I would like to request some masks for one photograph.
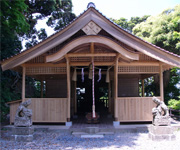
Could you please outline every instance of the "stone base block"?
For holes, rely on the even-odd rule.
[[[153,140],[154,141],[169,140],[175,140],[175,135],[173,133],[173,128],[170,126],[157,126],[151,125],[149,129],[149,138]]]
[[[17,142],[32,142],[33,140],[33,135],[12,135],[12,138]]]
[[[18,142],[32,142],[33,141],[33,137],[34,129],[33,127],[14,127],[13,130],[13,135],[12,136],[13,140],[17,141]]]
[[[149,134],[149,138],[154,141],[159,141],[166,140],[171,141],[176,139],[175,135],[174,134],[170,134],[164,135],[166,134],[162,135],[157,135],[150,133]]]
[[[34,128],[32,127],[14,127],[13,130],[14,135],[32,135],[34,132]]]
[[[120,122],[118,121],[113,121],[113,126],[116,127],[120,125]]]
[[[72,122],[66,122],[65,125],[69,127],[72,126]]]

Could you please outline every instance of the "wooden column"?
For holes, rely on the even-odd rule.
[[[74,84],[75,84],[74,87],[75,87],[74,92],[74,101],[75,105],[74,103],[75,109],[75,114],[77,114],[77,98],[76,93],[77,81],[75,81]]]
[[[163,79],[163,67],[164,66],[160,65],[160,70],[159,74],[160,80],[160,96],[162,101],[164,101],[164,92]]]
[[[70,94],[71,90],[69,89],[71,89],[70,84],[70,68],[69,59],[70,58],[66,57],[67,71],[67,101],[68,99],[67,104],[67,121],[70,121],[70,108],[71,110],[70,105],[70,99],[71,97],[70,96],[71,92]]]
[[[44,88],[44,83],[42,79],[41,82],[41,98],[43,98],[43,88],[44,90],[43,86]]]
[[[144,89],[145,91],[144,86],[144,79],[142,79],[142,97],[144,97]]]
[[[116,58],[114,68],[114,117],[115,121],[118,121],[118,108],[117,104],[118,92],[118,60],[119,56],[116,56]]]
[[[22,68],[22,102],[26,101],[25,100],[25,84],[26,74],[25,76],[26,72],[26,67],[24,65]]]
[[[108,110],[110,114],[112,110],[111,109],[111,84],[109,80],[108,87]]]

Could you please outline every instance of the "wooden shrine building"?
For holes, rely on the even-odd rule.
[[[153,121],[151,111],[154,106],[152,99],[152,97],[145,97],[144,92],[143,80],[158,74],[160,78],[159,90],[160,95],[156,95],[159,99],[164,100],[163,85],[163,71],[167,70],[173,67],[180,67],[180,56],[174,54],[141,39],[123,29],[105,17],[96,9],[94,5],[90,5],[87,10],[60,31],[54,34],[38,44],[16,55],[1,62],[2,71],[10,69],[14,70],[22,74],[22,99],[20,100],[10,102],[10,122],[13,123],[16,110],[20,102],[27,100],[25,92],[27,90],[25,85],[28,85],[25,80],[26,76],[32,77],[36,80],[41,82],[41,98],[31,98],[32,102],[30,107],[33,112],[33,122],[51,122],[62,123],[70,121],[72,116],[76,114],[80,111],[89,107],[92,108],[92,86],[89,77],[90,65],[93,60],[95,67],[95,88],[96,102],[99,99],[98,94],[100,88],[106,88],[108,95],[106,101],[102,101],[105,106],[101,109],[107,109],[109,114],[112,114],[114,121],[121,122]],[[142,80],[142,95],[139,94],[139,81]],[[77,93],[78,88],[84,94],[82,100]],[[97,82],[100,68],[101,70],[101,78],[99,82]],[[99,107],[97,103],[96,109],[98,112]]]

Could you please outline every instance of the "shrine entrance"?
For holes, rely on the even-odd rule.
[[[92,80],[88,78],[88,75],[85,75],[84,78],[84,82],[81,81],[81,75],[78,75],[78,79],[76,91],[77,96],[77,113],[79,114],[83,114],[88,112],[92,112]],[[95,90],[94,88],[95,96],[95,108],[96,112],[101,113],[108,113],[108,104],[109,100],[108,99],[108,83],[105,82],[105,75],[102,75],[101,79],[98,83],[98,76],[96,73],[95,78]]]

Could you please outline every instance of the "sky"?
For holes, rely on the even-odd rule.
[[[86,10],[87,6],[89,2],[93,2],[95,5],[97,10],[98,10],[104,15],[109,18],[118,19],[122,17],[129,19],[136,16],[141,17],[145,15],[155,15],[159,14],[165,9],[169,8],[173,8],[175,5],[180,4],[180,0],[72,0],[73,6],[73,11],[77,16],[85,10]]]
[[[180,0],[72,0],[73,6],[72,11],[73,9],[73,13],[75,13],[77,17],[78,16],[86,10],[89,2],[93,2],[95,5],[97,10],[98,10],[104,15],[108,18],[118,19],[122,17],[129,19],[132,17],[137,17],[135,16],[141,17],[145,15],[154,15],[152,16],[159,14],[164,10],[169,8],[173,8],[175,5],[180,4]],[[47,32],[48,37],[49,36],[55,32],[54,30],[46,25],[47,18],[43,20],[39,20],[37,25],[36,26],[37,30],[40,30],[40,28],[45,27]],[[23,41],[23,51],[25,48],[24,46],[26,41]]]

